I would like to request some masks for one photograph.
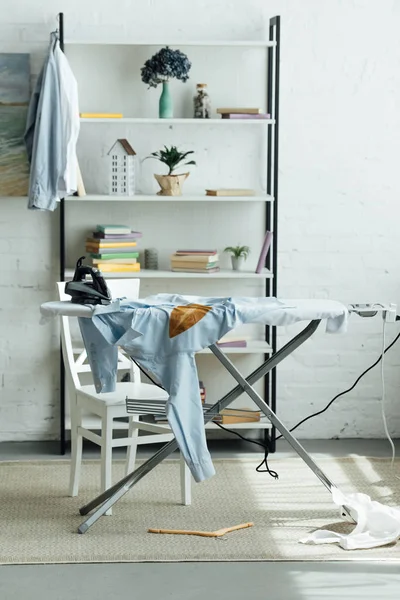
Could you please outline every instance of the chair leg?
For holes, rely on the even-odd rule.
[[[113,421],[109,414],[107,407],[105,406],[102,421],[101,444],[101,491],[103,492],[112,486],[112,451],[113,429]],[[104,514],[109,515],[113,514],[111,509]]]
[[[137,451],[139,430],[137,424],[139,421],[139,415],[129,417],[129,422],[128,437],[132,440],[132,444],[127,447],[127,452],[126,465],[125,470],[127,475],[134,470],[135,463]]]
[[[183,458],[182,453],[180,456],[180,473],[181,495],[181,503],[186,506],[191,505],[191,473]]]
[[[78,406],[76,397],[71,398],[70,408],[71,424],[71,456],[70,471],[69,494],[70,496],[74,497],[78,495],[80,476],[82,457],[82,436],[79,432],[79,429],[82,425],[82,412],[80,407]]]

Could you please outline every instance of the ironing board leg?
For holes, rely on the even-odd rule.
[[[268,418],[272,424],[276,427],[297,453],[305,462],[330,492],[332,487],[336,487],[314,461],[304,448],[285,426],[278,418],[268,405],[240,373],[226,355],[215,345],[211,345],[210,349],[228,371],[241,386],[242,388]]]
[[[204,414],[205,423],[211,420],[215,414],[228,406],[245,391],[251,390],[258,398],[253,398],[262,411],[279,430],[308,465],[327,487],[331,489],[333,485],[323,472],[317,466],[308,454],[269,408],[267,404],[256,394],[251,386],[253,385],[309,338],[317,330],[320,320],[314,320],[302,331],[252,373],[247,379],[243,378],[221,351],[223,361],[219,355],[220,351],[215,345],[209,347],[238,382],[238,385],[229,392],[209,409]],[[137,482],[179,447],[175,439],[166,444],[154,455],[133,472],[128,475],[80,509],[80,514],[85,515],[97,507],[95,512],[79,526],[78,532],[83,534]],[[228,360],[229,366],[224,359]]]
[[[80,510],[80,515],[85,515],[95,508],[99,507],[91,516],[78,527],[78,533],[84,533],[92,525],[127,492],[130,488],[179,447],[176,440],[172,440],[166,444],[155,454],[138,468],[84,506]]]

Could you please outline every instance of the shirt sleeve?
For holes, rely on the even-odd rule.
[[[116,387],[118,356],[118,347],[104,337],[91,318],[78,318],[80,328],[92,373],[95,387],[97,393],[114,392]]]

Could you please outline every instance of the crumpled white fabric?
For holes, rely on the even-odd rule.
[[[382,546],[395,542],[400,538],[400,508],[391,508],[371,499],[367,494],[357,493],[344,495],[338,488],[332,488],[332,498],[335,504],[341,507],[347,506],[355,517],[357,524],[351,534],[341,534],[326,530],[318,530],[299,541],[302,543],[313,544],[338,543],[345,550],[365,549]]]

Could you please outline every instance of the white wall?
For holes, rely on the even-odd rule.
[[[381,0],[378,8],[373,0],[286,1],[280,0],[182,1],[126,0],[115,7],[104,0],[57,2],[44,0],[39,4],[27,1],[11,5],[0,16],[0,51],[32,52],[32,71],[36,74],[58,11],[65,12],[66,36],[75,39],[185,39],[256,39],[266,36],[269,16],[282,15],[280,199],[279,226],[279,296],[287,297],[333,298],[344,302],[367,301],[400,302],[400,289],[397,273],[397,225],[399,185],[396,164],[399,154],[399,45],[400,6],[395,1]],[[2,377],[0,392],[0,440],[46,439],[58,437],[58,346],[56,325],[39,326],[38,305],[53,296],[54,283],[58,276],[58,214],[27,212],[25,199],[1,199],[0,236],[0,369]],[[381,320],[364,321],[353,316],[347,336],[325,336],[321,330],[279,368],[278,407],[281,416],[289,425],[324,406],[335,394],[350,386],[359,374],[376,359],[381,349]],[[132,224],[148,231],[142,245],[157,245],[164,257],[180,243],[204,239],[200,228],[207,228],[209,242],[222,246],[238,236],[254,248],[261,232],[258,213],[240,213],[246,209],[237,204],[237,218],[229,217],[224,206],[192,208],[167,204],[158,210],[138,205],[128,209],[120,205],[98,209],[69,207],[67,216],[70,256],[81,250],[85,234],[100,217],[110,220],[129,218]],[[195,147],[201,164],[188,181],[191,190],[204,186],[201,177],[206,174],[215,186],[221,173],[234,185],[240,185],[238,172],[253,186],[260,183],[258,174],[257,133],[239,133],[218,140],[214,131],[197,133],[168,129],[167,143],[176,139]],[[332,406],[328,412],[298,429],[300,438],[383,437],[380,413],[380,383],[378,370],[368,374],[355,390]],[[82,133],[79,151],[86,178],[92,185],[102,181],[93,178],[104,150],[115,137],[108,125],[94,133]],[[400,345],[387,353],[387,409],[391,434],[400,434],[398,399]],[[213,281],[195,290],[186,283],[163,285],[163,291],[198,291],[205,294],[232,294],[242,290]],[[127,131],[143,155],[153,148],[143,133]],[[199,358],[200,373],[207,381],[214,368],[212,357]],[[247,372],[254,366],[254,358],[236,358],[238,366]],[[171,220],[184,222],[178,238],[167,230]],[[218,391],[231,389],[229,377],[217,378]],[[148,282],[142,284],[142,295],[159,290]],[[223,62],[210,60],[208,82],[216,64],[223,69]],[[387,329],[388,342],[397,334],[397,324]],[[263,292],[257,284],[244,290],[250,295]],[[280,333],[280,344],[299,328]],[[216,151],[217,143],[223,143],[225,163]],[[152,129],[156,146],[165,138]],[[154,104],[159,89],[148,93]],[[255,247],[249,266],[253,266],[257,252]],[[77,56],[69,55],[78,71]],[[237,220],[246,224],[235,231]]]

